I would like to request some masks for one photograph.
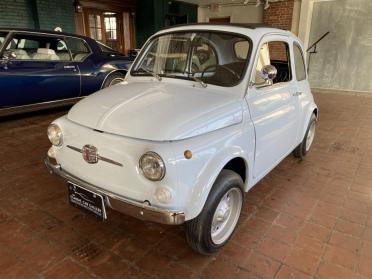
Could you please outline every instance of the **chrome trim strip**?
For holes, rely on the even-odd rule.
[[[101,160],[108,163],[122,167],[123,167],[123,164],[122,164],[118,162],[102,156],[101,157],[98,153],[98,160]],[[69,145],[66,146],[69,148],[77,152],[82,153],[82,149]]]
[[[29,112],[48,108],[65,106],[66,105],[70,105],[74,104],[80,100],[86,96],[82,97],[77,97],[73,98],[47,102],[31,104],[27,105],[19,106],[12,107],[0,108],[0,117],[2,116],[6,116],[14,114]]]
[[[54,174],[59,176],[65,180],[76,184],[86,189],[103,195],[106,199],[106,204],[113,209],[125,214],[142,220],[155,222],[163,224],[174,225],[178,225],[185,222],[185,216],[184,212],[163,209],[151,206],[144,202],[136,201],[120,196],[84,181],[73,175],[63,170],[59,164],[53,164],[47,156],[44,160],[45,165],[51,174]]]

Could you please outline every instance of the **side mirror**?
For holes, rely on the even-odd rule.
[[[266,65],[262,68],[261,73],[261,78],[265,80],[266,81],[270,81],[274,80],[277,75],[277,70],[275,66],[271,65]]]

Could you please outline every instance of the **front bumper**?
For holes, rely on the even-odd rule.
[[[106,204],[113,209],[120,212],[125,214],[142,220],[171,225],[176,225],[184,223],[185,219],[185,216],[183,212],[175,212],[158,208],[151,206],[146,203],[137,202],[117,195],[106,190],[100,188],[82,180],[75,176],[63,170],[59,164],[52,162],[47,156],[44,160],[45,165],[51,174],[57,175],[61,177],[67,181],[74,183],[83,187],[89,190],[100,194],[104,196]]]

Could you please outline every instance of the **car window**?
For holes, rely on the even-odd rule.
[[[82,61],[90,54],[90,51],[85,41],[81,39],[69,37],[65,39],[68,47],[72,55],[73,59],[73,61],[81,62]]]
[[[295,67],[296,77],[297,81],[300,81],[306,79],[306,71],[305,67],[304,58],[300,47],[298,44],[294,43],[293,50],[294,48],[294,57]]]
[[[4,42],[6,37],[8,33],[6,32],[0,32],[0,48]]]
[[[234,44],[234,48],[235,56],[239,59],[243,60],[247,59],[249,51],[249,45],[248,41],[239,41]]]
[[[200,45],[196,46],[192,48],[193,52],[192,57],[192,72],[195,73],[201,73],[204,71],[209,72],[213,72],[215,67],[214,66],[212,66],[217,64],[217,55],[215,49],[209,44],[205,42],[201,42]]]
[[[26,34],[16,34],[13,38],[8,44],[6,49],[13,51],[16,60],[29,60],[52,61],[65,61],[71,60],[70,54],[66,48],[62,47],[66,45],[62,38],[54,37],[42,36],[38,36]]]
[[[287,43],[282,41],[273,41],[263,44],[260,48],[258,60],[256,65],[256,69],[255,84],[258,86],[265,86],[278,83],[291,81],[292,77],[289,53],[289,47]],[[274,65],[277,70],[277,75],[272,82],[263,80],[261,74],[262,68],[267,65]]]
[[[102,52],[110,53],[115,52],[116,52],[116,51],[104,44],[98,41],[96,41]]]
[[[155,37],[150,41],[132,69],[131,75],[151,75],[151,73],[170,78],[188,79],[214,85],[227,87],[237,85],[243,78],[248,60],[240,59],[233,50],[237,42],[243,41],[250,46],[250,40],[246,37],[239,34],[228,33],[217,31],[198,31],[194,32],[189,31],[185,32],[175,32],[163,34]],[[242,50],[241,56],[248,58],[248,53],[244,54]]]

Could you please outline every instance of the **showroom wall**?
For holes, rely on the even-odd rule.
[[[311,56],[310,65],[310,82],[312,87],[329,89],[353,91],[365,91],[372,92],[372,84],[371,80],[372,70],[372,7],[372,0],[334,0],[332,1],[319,1],[314,3],[310,36],[309,40],[310,44],[316,40],[327,31],[330,31],[330,35],[320,42],[317,49],[318,53]]]
[[[150,36],[161,29],[172,24],[187,23],[197,23],[197,5],[184,2],[163,0],[137,0],[136,21],[137,47],[141,47]]]
[[[209,18],[213,18],[230,17],[231,22],[236,23],[262,23],[263,15],[263,8],[261,4],[258,8],[257,6],[251,4],[247,5],[241,4],[221,5],[217,8],[213,9],[210,5],[199,6],[198,11],[198,22],[209,22]]]
[[[21,0],[17,1],[11,0],[2,0],[0,3],[0,26],[19,27],[26,27],[33,28],[35,24],[30,0]]]
[[[75,32],[74,9],[71,0],[0,0],[0,26],[14,27],[38,29],[54,30],[55,27],[60,27],[67,32]]]

